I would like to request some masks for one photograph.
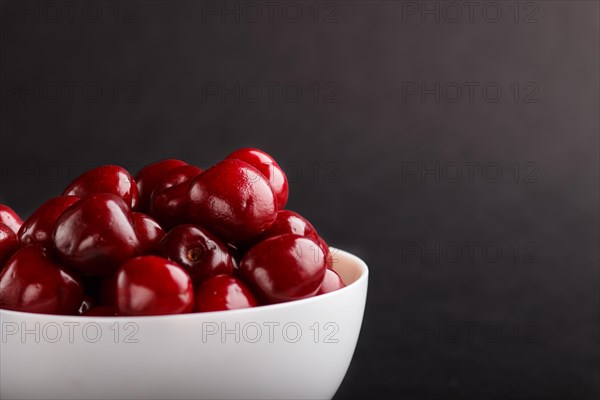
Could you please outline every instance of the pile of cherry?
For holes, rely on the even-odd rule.
[[[271,156],[257,149],[239,149],[206,171],[173,158],[145,166],[134,179],[125,169],[117,166],[102,166],[88,171],[73,181],[60,196],[48,199],[24,223],[11,208],[0,204],[0,308],[34,313],[105,316],[124,315],[158,315],[238,309],[297,300],[333,291],[345,286],[340,278],[331,268],[332,260],[328,246],[308,221],[297,213],[284,209],[288,196],[288,183],[285,174]]]

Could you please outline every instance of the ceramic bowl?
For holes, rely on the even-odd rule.
[[[335,292],[294,302],[231,311],[148,317],[89,317],[44,315],[0,310],[0,399],[228,399],[324,399],[333,397],[344,377],[353,355],[361,327],[367,292],[368,268],[364,262],[352,254],[334,248],[335,268],[347,286]]]

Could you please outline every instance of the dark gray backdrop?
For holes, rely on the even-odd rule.
[[[58,193],[78,172],[101,163],[119,163],[133,170],[148,162],[173,156],[199,165],[217,161],[238,146],[256,146],[271,152],[291,175],[291,208],[307,216],[331,243],[362,256],[372,269],[369,296],[360,342],[338,398],[468,398],[487,399],[596,398],[599,394],[599,143],[599,7],[596,1],[478,2],[351,1],[266,3],[178,1],[51,3],[2,1],[0,36],[0,198],[26,216],[46,197]]]

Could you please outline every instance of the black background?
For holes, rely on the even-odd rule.
[[[599,5],[597,1],[473,2],[473,15],[464,3],[380,1],[290,2],[276,6],[271,18],[268,3],[227,2],[229,13],[212,15],[225,7],[214,2],[178,1],[51,3],[2,1],[1,40],[0,199],[26,216],[47,197],[59,193],[67,183],[86,168],[107,163],[121,164],[134,171],[145,163],[174,156],[199,165],[217,161],[236,148],[255,145],[271,153],[290,174],[291,196],[288,207],[308,217],[330,243],[360,255],[371,269],[369,297],[361,336],[353,362],[337,398],[468,398],[487,399],[596,398],[600,395],[599,334]],[[413,94],[413,88],[432,89],[440,90]],[[412,254],[416,246],[426,254]]]

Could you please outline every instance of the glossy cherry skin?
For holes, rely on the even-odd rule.
[[[116,316],[118,315],[117,311],[115,307],[107,306],[96,306],[91,308],[82,314],[82,315],[87,316],[101,316],[101,317],[105,316],[109,317],[112,316]]]
[[[322,283],[317,293],[319,295],[332,292],[345,287],[345,285],[339,275],[333,270],[328,268],[325,272],[325,275]]]
[[[318,243],[325,255],[326,263],[327,268],[332,268],[333,266],[333,257],[331,253],[330,249],[328,245],[323,238],[319,236],[318,239]]]
[[[159,245],[158,254],[176,263],[184,268],[189,274],[194,282],[198,283],[212,276],[222,274],[233,274],[234,261],[227,246],[218,239],[217,237],[207,230],[197,226],[188,224],[178,226],[167,233]]]
[[[184,182],[184,183],[159,191],[152,199],[150,215],[154,218],[164,227],[168,229],[183,223],[186,221],[186,212],[189,202],[189,189],[191,182]]]
[[[188,165],[184,162],[176,159],[168,159],[147,165],[139,171],[135,178],[137,184],[139,195],[139,202],[138,209],[143,212],[150,212],[150,199],[152,193],[163,179],[166,173],[177,167]]]
[[[23,222],[22,220],[14,210],[6,205],[0,203],[0,223],[4,224],[7,226],[16,234],[19,230]]]
[[[69,195],[82,197],[93,194],[108,193],[121,197],[130,208],[135,209],[139,199],[138,189],[135,181],[128,171],[118,166],[110,165],[98,167],[90,170],[81,175],[77,178],[64,190],[63,195]]]
[[[172,169],[166,173],[160,183],[157,184],[151,196],[151,204],[150,206],[151,214],[163,227],[170,228],[185,222],[187,211],[189,204],[189,190],[192,179],[198,176],[202,173],[202,169],[191,165],[186,165]]]
[[[6,225],[0,222],[0,272],[6,263],[9,259],[15,253],[20,249],[21,245],[17,238],[16,234]]]
[[[184,269],[169,260],[155,256],[141,256],[128,261],[121,266],[116,275],[116,301],[118,315],[161,315],[187,313],[192,311],[194,304],[194,293],[191,279]]]
[[[266,178],[270,184],[277,199],[278,209],[283,209],[287,202],[289,194],[289,187],[287,178],[284,172],[272,157],[268,154],[258,149],[252,148],[243,148],[235,151],[226,158],[231,159],[238,159],[244,161],[258,169]]]
[[[318,239],[318,235],[312,224],[298,213],[288,210],[279,211],[276,219],[271,228],[265,232],[266,238],[283,234],[294,234],[314,239]]]
[[[309,221],[297,213],[289,210],[280,210],[277,214],[276,219],[269,229],[257,237],[253,239],[243,247],[248,248],[255,244],[268,238],[285,234],[294,234],[310,238],[316,241],[318,240],[318,235],[315,229]]]
[[[44,249],[33,245],[21,248],[8,262],[0,275],[0,308],[24,312],[69,315],[76,315],[84,297],[84,290],[77,276],[67,270],[50,258]]]
[[[22,225],[18,233],[19,240],[25,245],[32,244],[46,248],[53,246],[52,236],[57,220],[67,208],[77,202],[80,198],[76,196],[58,196],[50,199],[37,209]]]
[[[195,304],[194,311],[201,312],[220,311],[255,307],[259,304],[256,299],[248,287],[239,279],[229,275],[218,275],[210,278],[203,282],[198,288],[195,293]]]
[[[119,197],[113,194],[95,194],[83,198],[65,211],[58,220],[53,235],[53,241],[59,258],[67,265],[82,273],[96,276],[109,274],[118,268],[120,264],[139,253],[140,245],[133,223],[131,212],[126,203]]]
[[[226,242],[237,242],[250,239],[260,234],[269,228],[275,220],[277,213],[276,199],[272,189],[265,177],[253,166],[237,159],[227,159],[217,164],[200,175],[192,182],[190,190],[189,221],[207,228]]]
[[[322,283],[326,268],[323,251],[318,244],[311,239],[296,235],[288,234],[274,237],[264,240],[249,250],[244,257],[239,268],[239,273],[241,277],[265,303],[277,303],[301,299],[315,295]]]
[[[139,254],[149,254],[153,252],[157,249],[158,245],[165,234],[163,228],[153,219],[149,216],[143,213],[133,212],[132,217],[133,226],[140,243]]]
[[[157,192],[179,185],[188,181],[200,175],[204,171],[200,168],[192,165],[184,165],[175,168],[165,173],[162,178],[160,182],[156,185],[152,195]]]

